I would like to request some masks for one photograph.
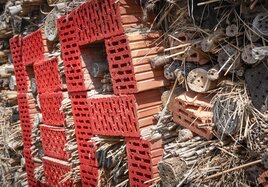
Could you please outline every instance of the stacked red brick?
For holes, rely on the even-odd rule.
[[[71,96],[72,106],[75,122],[75,127],[78,146],[81,164],[80,169],[83,186],[96,186],[97,168],[93,156],[89,157],[86,155],[94,155],[94,150],[88,141],[92,135],[119,136],[126,137],[129,166],[130,182],[132,186],[149,186],[143,182],[152,178],[156,175],[156,163],[153,158],[157,159],[161,158],[162,152],[161,144],[156,144],[159,146],[154,147],[155,142],[150,142],[142,139],[140,132],[142,128],[150,126],[155,123],[153,115],[160,111],[160,87],[164,86],[165,82],[161,71],[152,69],[150,65],[149,59],[162,52],[161,43],[153,43],[159,37],[159,33],[155,32],[148,33],[132,32],[132,29],[144,24],[142,20],[142,11],[140,6],[131,0],[120,0],[119,2],[112,0],[94,0],[85,3],[76,10],[73,10],[68,16],[64,16],[58,19],[58,27],[66,77],[67,89]],[[114,94],[108,95],[97,95],[92,97],[88,97],[87,90],[94,89],[94,82],[88,74],[88,70],[84,69],[87,63],[83,60],[83,56],[90,57],[90,51],[87,51],[86,45],[93,45],[93,43],[103,43],[105,46],[107,58],[113,86]],[[143,164],[129,164],[136,162],[137,158],[143,158],[144,165],[149,161],[148,170],[143,168]],[[147,149],[137,146],[136,148],[137,152],[131,152],[132,148],[136,143],[141,144]],[[158,155],[153,153],[157,149]],[[142,174],[137,174],[138,169]],[[87,84],[91,81],[93,84]]]
[[[43,157],[44,172],[46,179],[46,183],[51,186],[57,186],[62,180],[64,175],[71,171],[71,164],[67,161],[70,157],[70,153],[65,150],[65,145],[67,141],[66,137],[65,128],[65,118],[64,113],[60,111],[61,103],[64,98],[68,97],[63,91],[63,86],[62,81],[60,75],[58,64],[58,58],[53,58],[48,60],[44,60],[34,64],[34,70],[36,75],[36,79],[40,103],[43,120],[44,124],[40,126],[40,130],[43,148],[45,157]],[[68,186],[68,187],[73,185],[73,179],[68,180],[63,182],[60,186]]]
[[[41,184],[35,179],[34,174],[34,170],[38,165],[32,161],[33,155],[31,148],[32,146],[32,137],[33,123],[34,117],[38,112],[36,106],[36,104],[30,89],[30,81],[29,74],[31,77],[33,73],[29,67],[35,62],[43,59],[43,43],[40,29],[37,31],[32,33],[25,37],[16,36],[10,39],[10,46],[12,54],[12,59],[14,66],[16,79],[17,83],[18,99],[18,104],[23,138],[24,150],[24,155],[25,159],[28,182],[28,186],[41,186]],[[34,51],[31,50],[32,46],[36,46]]]

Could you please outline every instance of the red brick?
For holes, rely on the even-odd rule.
[[[90,166],[82,164],[81,166],[80,164],[80,170],[82,185],[84,187],[96,187],[98,184],[98,174],[99,172],[97,167]]]
[[[133,95],[123,95],[119,96],[111,95],[100,95],[93,97],[89,98],[88,101],[90,112],[90,124],[93,129],[93,134],[113,136],[135,137],[139,137],[141,129],[155,124],[154,115],[160,111],[161,101],[161,92],[158,90],[152,90],[140,93]]]
[[[61,103],[64,98],[63,93],[61,92],[58,92],[54,93],[50,93],[40,94],[39,97],[42,115],[43,121],[44,124],[48,125],[59,126],[63,126],[65,122],[64,121],[64,114],[63,112],[59,110],[61,106]]]
[[[56,92],[61,90],[62,88],[62,84],[60,76],[60,74],[58,66],[58,59],[56,58],[52,58],[52,59],[45,61],[40,61],[39,63],[35,63],[34,66],[34,71],[35,77],[37,84],[37,89],[39,94],[51,92]]]
[[[157,163],[161,160],[163,153],[162,141],[160,140],[159,140],[155,142],[151,142],[147,140],[136,138],[128,138],[126,139],[127,147],[128,169],[129,173],[130,185],[134,187],[144,187],[152,185],[152,181],[151,183],[143,184],[147,181],[158,175]]]
[[[38,181],[35,179],[34,174],[34,170],[36,166],[32,159],[33,158],[31,149],[24,148],[23,155],[24,155],[26,171],[27,175],[28,185],[30,187],[38,187]]]
[[[69,152],[65,151],[65,145],[67,141],[66,138],[65,129],[62,127],[56,127],[44,125],[41,125],[40,128],[40,133],[42,140],[42,145],[44,152],[45,155],[50,157],[57,158],[63,160],[68,160],[70,156]]]
[[[65,183],[60,183],[60,182],[62,179],[63,175],[64,175],[71,171],[71,168],[69,163],[65,161],[45,156],[43,158],[43,163],[45,176],[47,184],[51,186],[64,187],[69,187],[74,186],[73,181],[74,180],[70,179],[64,182]]]
[[[211,106],[210,101],[213,95],[197,94],[193,92],[186,92],[175,98],[175,99],[173,107],[173,120],[178,124],[184,127],[189,129],[195,133],[207,139],[211,139],[213,136],[211,123],[212,125],[212,117]],[[200,128],[197,126],[202,124],[208,124],[208,126],[206,127],[200,127]]]
[[[88,142],[92,136],[92,128],[90,122],[90,116],[87,97],[87,92],[79,92],[77,93],[71,93],[70,96],[72,103],[72,109],[73,113],[76,136],[76,137],[78,148],[79,159],[81,163],[82,164],[86,165],[97,166],[97,161],[95,156],[96,150],[95,146],[90,142]]]
[[[258,183],[262,185],[260,186],[267,187],[268,187],[268,179],[267,181],[268,175],[268,171],[264,171],[257,179]]]
[[[29,65],[35,63],[33,62],[37,62],[44,59],[44,48],[43,43],[42,32],[40,29],[22,38],[22,60],[25,65]],[[34,49],[33,47],[34,45]]]

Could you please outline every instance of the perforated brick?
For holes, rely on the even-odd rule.
[[[12,62],[14,66],[14,70],[16,79],[17,87],[17,91],[20,93],[26,93],[27,91],[27,75],[25,67],[22,61],[22,53],[21,38],[18,36],[16,36],[10,39],[10,48],[12,56]]]
[[[68,160],[70,156],[68,152],[66,151],[65,150],[65,145],[67,141],[66,138],[65,129],[62,127],[56,127],[44,125],[41,125],[40,128],[40,133],[42,140],[42,145],[44,152],[45,155],[51,157],[60,159],[64,160]]]
[[[32,157],[32,153],[31,149],[24,148],[24,155],[26,171],[27,175],[28,185],[30,187],[38,187],[38,183],[34,176],[35,163],[33,162]]]
[[[143,139],[135,138],[128,138],[126,139],[127,147],[128,169],[129,173],[130,185],[134,187],[144,187],[152,185],[152,183],[149,183],[145,184],[143,183],[153,178],[158,176],[158,172],[157,165],[160,161],[162,158],[163,153],[162,142],[163,141],[159,140],[155,142],[151,142]]]
[[[64,64],[64,70],[66,77],[67,87],[69,92],[80,91],[86,90],[87,89],[84,84],[84,80],[81,61],[80,57],[81,55],[78,44],[76,29],[75,24],[75,11],[73,11],[67,16],[63,16],[61,17],[57,20],[61,47],[62,52],[62,56]]]
[[[34,66],[34,71],[35,77],[37,84],[37,89],[39,94],[51,92],[56,92],[61,90],[62,86],[61,77],[60,79],[60,74],[58,66],[58,59],[56,58],[52,58],[52,59],[45,61],[40,61],[39,63],[35,63]]]
[[[127,93],[135,93],[137,89],[136,84],[136,80],[134,74],[134,70],[133,68],[131,54],[127,39],[125,35],[121,35],[105,40],[106,51],[109,64],[109,68],[112,79],[114,93],[118,94]]]
[[[213,113],[211,111],[211,106],[210,101],[212,97],[212,95],[197,94],[198,93],[190,92],[186,92],[182,94],[175,98],[175,101],[173,107],[173,120],[178,124],[184,127],[189,129],[193,132],[207,139],[211,139],[213,136],[211,123],[212,125],[212,117]],[[202,125],[206,125],[204,126],[202,128]]]
[[[82,186],[89,187],[96,187],[98,184],[98,168],[96,167],[86,165],[82,164],[81,166],[80,164],[80,172],[82,184]]]
[[[77,9],[76,20],[76,25],[78,29],[77,36],[78,34],[79,45],[83,45],[97,41],[113,36],[123,33],[123,29],[121,21],[121,17],[119,9],[119,3],[117,3],[113,0],[102,0],[98,1],[94,0],[95,1],[90,1],[85,3]]]
[[[22,47],[21,44],[21,37],[19,36],[15,36],[9,40],[10,44],[10,48],[12,56],[12,62],[14,66],[18,65],[19,64],[23,64],[22,60],[21,47]]]
[[[64,98],[63,97],[63,93],[61,92],[58,92],[54,93],[50,93],[40,94],[39,97],[42,115],[43,121],[44,124],[48,125],[59,126],[63,126],[64,124],[64,114],[63,112],[59,110],[61,106],[61,103]]]
[[[141,129],[155,124],[156,122],[153,116],[160,111],[161,101],[161,92],[158,90],[148,90],[150,91],[140,93],[133,95],[123,95],[119,96],[111,95],[99,95],[88,99],[90,112],[90,124],[92,125],[94,134],[112,136],[136,137],[140,137],[140,131]]]
[[[44,172],[47,184],[51,186],[64,187],[69,187],[74,186],[73,181],[74,180],[68,179],[67,181],[60,183],[62,180],[64,175],[71,171],[71,168],[69,163],[65,161],[60,160],[53,158],[45,156],[44,156],[42,160],[43,160]]]
[[[73,113],[76,136],[76,138],[78,147],[79,159],[81,163],[86,165],[97,166],[97,161],[95,155],[96,149],[92,143],[88,142],[92,136],[92,128],[90,122],[90,116],[87,97],[87,92],[79,92],[77,93],[73,93],[70,95],[72,103],[72,109]]]
[[[135,99],[133,95],[127,96],[119,96],[109,95],[107,96],[101,96],[93,98],[89,98],[89,105],[91,117],[90,120],[90,124],[92,125],[94,134],[102,135],[115,136],[139,136],[139,130],[137,126],[138,124],[135,102]]]
[[[42,33],[40,29],[22,38],[22,60],[25,65],[29,65],[39,61],[43,59],[44,51]]]
[[[18,94],[17,98],[18,100],[19,113],[20,117],[20,122],[22,131],[23,139],[23,143],[24,147],[29,148],[32,146],[32,137],[31,139],[32,131],[33,117],[36,113],[35,104],[32,99],[31,100],[29,94]]]

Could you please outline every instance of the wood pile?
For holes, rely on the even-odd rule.
[[[267,36],[268,26],[267,1],[261,0],[234,1],[230,0],[176,1],[142,1],[146,17],[147,13],[155,10],[158,14],[153,27],[160,28],[164,31],[162,38],[166,41],[165,52],[161,55],[151,60],[152,67],[163,68],[165,77],[174,85],[162,94],[163,109],[156,117],[158,124],[151,129],[151,133],[147,132],[147,136],[153,139],[160,136],[164,139],[165,154],[158,166],[160,173],[161,180],[155,178],[155,185],[172,186],[245,186],[256,186],[260,185],[267,186],[267,182],[264,178],[267,167],[266,162],[267,148],[267,128],[268,124],[267,111],[268,86]]]

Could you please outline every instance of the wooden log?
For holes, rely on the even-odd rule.
[[[262,60],[266,57],[268,56],[268,46],[264,46],[260,47],[253,47],[252,51],[252,55],[254,59],[258,60]]]
[[[16,90],[16,79],[14,75],[13,75],[9,77],[9,89],[13,91],[14,90]]]
[[[156,69],[157,67],[161,67],[165,65],[170,63],[171,62],[170,59],[172,58],[167,58],[167,56],[163,55],[159,55],[155,57],[150,59],[150,61],[152,68]]]
[[[108,63],[104,63],[106,62],[102,63],[94,63],[93,62],[92,67],[90,71],[90,75],[96,78],[97,77],[101,78],[105,76],[104,75],[108,72],[109,72],[109,68]]]
[[[220,39],[224,37],[224,32],[221,30],[217,30],[206,38],[201,41],[201,47],[202,51],[207,52],[214,52],[216,49],[218,45],[218,43],[220,40]]]
[[[204,68],[204,67],[202,68],[197,68],[193,70],[188,74],[187,79],[187,84],[191,90],[199,93],[203,93],[215,88],[216,88],[217,84],[217,82],[216,81],[212,81],[208,79],[207,74],[208,68]]]
[[[183,161],[178,157],[174,157],[172,158],[166,159],[162,161],[158,164],[159,174],[162,182],[166,185],[176,186],[181,179],[182,179],[184,174],[187,170],[187,166],[185,162]]]
[[[207,74],[207,78],[212,81],[218,80],[221,76],[223,73],[219,72],[220,68],[220,66],[221,65],[217,64],[216,65],[212,67],[212,68],[208,70]]]

